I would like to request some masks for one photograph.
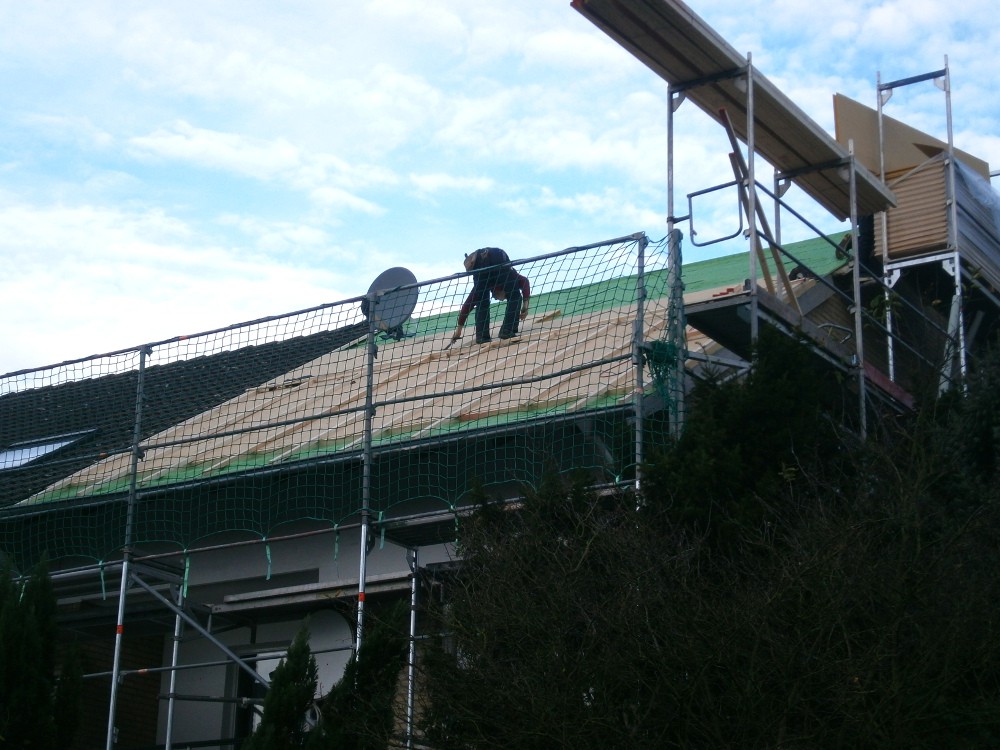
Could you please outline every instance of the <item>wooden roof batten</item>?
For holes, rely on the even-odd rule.
[[[732,116],[733,126],[740,139],[747,142],[748,104],[745,76],[749,62],[680,0],[572,0],[572,6],[667,82],[673,90],[679,90],[721,126],[726,112]],[[753,69],[753,138],[755,151],[841,221],[851,217],[851,185],[834,167],[844,164],[851,154],[758,71]],[[895,197],[882,181],[861,164],[856,164],[856,191],[859,214],[874,213],[895,205]]]

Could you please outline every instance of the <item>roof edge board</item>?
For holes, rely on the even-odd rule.
[[[672,86],[703,79],[713,81],[705,86],[685,88],[686,96],[715,121],[721,123],[720,107],[742,116],[733,118],[733,126],[740,139],[746,142],[746,95],[731,76],[721,75],[737,68],[746,69],[748,61],[680,0],[572,0],[573,7]],[[840,220],[850,218],[850,185],[835,172],[808,170],[804,168],[850,158],[850,153],[797,106],[764,76],[752,67],[755,104],[755,149],[781,172],[798,172],[794,182]],[[896,204],[892,192],[862,164],[856,164],[856,180],[860,213],[874,213]]]

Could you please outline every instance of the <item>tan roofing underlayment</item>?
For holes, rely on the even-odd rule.
[[[632,346],[634,306],[565,316],[558,310],[528,316],[519,339],[476,345],[470,335],[447,351],[448,333],[379,343],[380,355],[374,362],[374,400],[381,403],[373,421],[373,440],[416,440],[439,431],[451,432],[484,420],[495,426],[538,412],[581,413],[600,405],[631,403],[636,377],[629,355]],[[193,479],[208,478],[244,469],[277,466],[286,461],[360,449],[363,439],[366,348],[358,346],[334,351],[150,438],[144,443],[145,455],[139,466],[140,487],[162,486]],[[119,491],[127,484],[132,456],[124,454],[107,458],[63,480],[26,503]],[[644,323],[646,340],[659,339],[666,324],[666,297],[647,300]],[[688,350],[711,354],[721,348],[701,333],[688,328]],[[687,303],[743,292],[742,286],[703,290],[684,296]],[[464,392],[462,386],[482,381],[494,383],[539,378],[512,388]],[[810,279],[792,282],[798,296],[815,283]],[[599,360],[615,360],[599,367],[571,368]],[[424,396],[424,400],[392,402],[393,398]]]
[[[588,368],[514,388],[463,392],[462,384],[510,381],[560,372],[597,359],[629,354],[632,345],[633,307],[565,316],[554,310],[527,317],[519,339],[476,345],[470,336],[446,351],[450,335],[423,336],[379,343],[380,355],[374,362],[374,401],[429,395],[429,399],[380,405],[373,422],[373,441],[390,436],[417,439],[447,425],[458,426],[478,420],[514,418],[520,413],[553,406],[573,413],[605,399],[631,400],[635,375],[628,359],[597,368]],[[145,486],[158,484],[160,479],[208,477],[247,466],[273,465],[315,452],[328,454],[360,448],[363,438],[366,347],[360,346],[335,351],[148,439],[147,445],[167,447],[149,449],[140,465],[140,483]],[[124,454],[103,460],[49,488],[41,498],[101,492],[101,487],[120,487],[130,472],[130,455]],[[651,300],[646,313],[647,336],[657,337],[665,323],[664,300]]]

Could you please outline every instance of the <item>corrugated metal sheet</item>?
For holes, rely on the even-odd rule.
[[[949,175],[947,154],[939,154],[912,170],[891,176],[890,184],[898,200],[898,206],[887,212],[888,258],[893,261],[935,254],[947,249],[949,244],[948,230],[950,221],[947,186]],[[1000,198],[989,183],[973,169],[956,160],[955,164],[956,174],[955,194],[958,226],[957,238],[959,254],[966,269],[995,289],[1000,289]],[[881,222],[875,221],[876,253],[882,253]]]
[[[889,175],[889,182],[897,199],[897,206],[887,212],[888,257],[893,260],[935,253],[948,247],[948,214],[946,161],[942,155],[928,160],[914,169],[901,174]],[[876,252],[881,254],[883,246],[881,222],[875,221]]]

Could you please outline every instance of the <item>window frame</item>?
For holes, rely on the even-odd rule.
[[[39,460],[58,452],[94,433],[96,429],[89,429],[18,441],[0,447],[0,473],[22,469],[28,467]]]

